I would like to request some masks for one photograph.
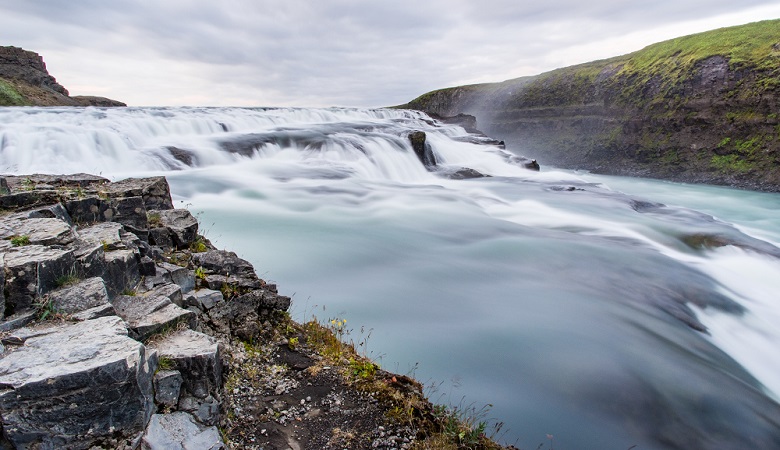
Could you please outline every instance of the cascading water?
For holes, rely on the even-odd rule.
[[[464,404],[493,404],[490,415],[506,423],[503,441],[532,449],[554,434],[556,449],[681,449],[780,448],[780,333],[775,325],[780,322],[780,203],[778,195],[547,170],[538,173],[525,169],[495,145],[480,145],[460,127],[444,125],[414,111],[338,109],[140,108],[106,109],[0,108],[0,172],[13,174],[90,172],[112,178],[158,174],[167,175],[176,201],[197,213],[208,238],[252,261],[261,276],[279,283],[282,293],[294,296],[294,315],[349,318],[349,322],[373,329],[367,349],[386,369],[405,372],[419,362],[414,376],[437,387],[431,394],[433,400]],[[425,170],[406,137],[416,130],[424,131],[440,168]],[[446,176],[465,166],[487,177],[460,181]]]

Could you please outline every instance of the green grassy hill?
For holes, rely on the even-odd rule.
[[[497,138],[504,139],[511,148],[547,164],[619,174],[652,176],[682,181],[717,183],[766,190],[780,191],[780,36],[780,20],[770,20],[741,26],[725,28],[664,41],[627,55],[559,69],[532,77],[519,78],[499,83],[455,87],[426,93],[404,106],[445,116],[463,113],[476,115],[482,129]]]

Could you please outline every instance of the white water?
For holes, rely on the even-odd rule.
[[[537,173],[509,163],[500,149],[452,140],[467,133],[459,127],[435,125],[416,111],[338,109],[70,109],[0,108],[0,172],[20,174],[90,172],[113,178],[165,173],[176,201],[197,213],[210,239],[252,261],[261,276],[278,282],[282,293],[294,296],[295,317],[342,317],[373,330],[368,349],[388,369],[404,372],[418,362],[417,376],[430,384],[445,381],[432,398],[494,405],[490,415],[508,423],[507,442],[533,449],[553,433],[557,448],[728,448],[733,442],[750,449],[780,446],[780,367],[777,293],[780,289],[780,199],[778,195],[547,170]],[[438,162],[451,168],[470,167],[494,177],[453,181],[423,169],[404,136],[411,130],[425,130]],[[724,236],[736,245],[707,250],[690,248],[682,240],[691,233]],[[703,334],[686,326],[685,300],[711,334]],[[168,150],[178,148],[179,160]]]

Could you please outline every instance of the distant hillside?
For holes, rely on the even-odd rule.
[[[402,106],[446,116],[462,113],[476,115],[480,128],[492,136],[506,141],[508,147],[545,164],[615,174],[647,176],[689,182],[713,183],[780,192],[780,20],[770,20],[682,37],[652,45],[631,54],[560,69],[538,75],[498,83],[463,86],[429,92]]]
[[[0,106],[127,106],[123,103],[102,97],[82,96],[69,96],[69,92],[61,85],[48,72],[41,56],[33,52],[10,46],[0,46]]]

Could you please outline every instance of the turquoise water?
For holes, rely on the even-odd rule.
[[[532,450],[553,434],[556,449],[703,449],[780,447],[780,368],[777,293],[780,289],[780,195],[548,170],[536,173],[513,164],[499,148],[463,142],[464,129],[435,123],[417,112],[337,109],[134,109],[106,110],[90,109],[0,109],[0,170],[11,173],[89,171],[116,178],[132,175],[166,174],[176,203],[195,212],[208,238],[251,261],[261,277],[278,283],[281,293],[292,296],[294,318],[347,319],[353,341],[367,343],[360,348],[390,371],[413,374],[427,385],[432,400],[477,409],[491,404],[483,418],[505,422],[500,440]],[[493,177],[454,181],[422,168],[404,135],[424,129],[437,160],[450,168],[471,167]],[[717,236],[729,246],[695,249],[684,242],[693,235]],[[188,153],[190,164],[173,157],[171,146]]]

